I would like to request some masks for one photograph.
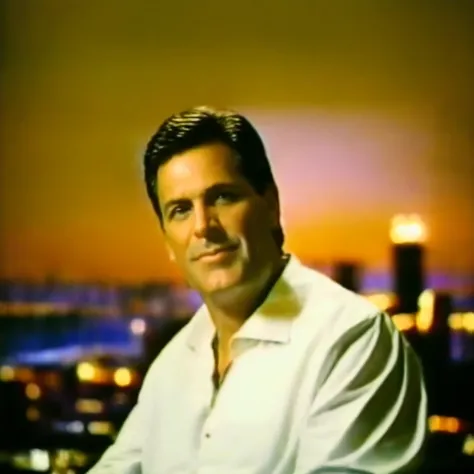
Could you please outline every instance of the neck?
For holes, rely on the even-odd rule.
[[[253,281],[243,284],[237,288],[230,290],[223,295],[205,298],[205,303],[216,328],[217,335],[220,342],[227,344],[230,339],[263,302],[285,268],[288,258],[281,256],[264,274],[259,277],[258,281]]]

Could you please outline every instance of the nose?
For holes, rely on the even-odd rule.
[[[195,236],[199,239],[208,239],[211,231],[219,227],[219,222],[214,212],[208,206],[200,205],[195,207],[195,213],[194,232]]]

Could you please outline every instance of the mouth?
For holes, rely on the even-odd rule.
[[[228,247],[222,248],[203,253],[198,256],[197,259],[198,260],[206,262],[217,262],[225,259],[237,249],[237,246],[230,246]]]

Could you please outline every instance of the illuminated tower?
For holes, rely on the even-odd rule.
[[[398,299],[398,311],[402,313],[416,313],[418,306],[418,299],[425,288],[424,261],[426,234],[426,228],[423,222],[419,216],[414,214],[408,215],[398,215],[393,218],[391,223],[390,236],[392,243],[393,287],[395,293]]]
[[[418,332],[417,345],[422,358],[427,360],[434,370],[449,362],[450,356],[450,331],[448,322],[453,310],[453,301],[450,294],[427,289],[421,293],[418,303],[418,311],[415,319]]]
[[[358,264],[353,262],[340,261],[335,264],[333,271],[333,277],[335,281],[345,288],[357,293],[361,291],[360,284],[360,269]]]

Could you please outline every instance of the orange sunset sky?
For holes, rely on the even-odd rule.
[[[474,273],[474,55],[473,4],[469,2],[326,1],[240,0],[237,4],[215,0],[168,2],[151,1],[3,0],[1,6],[2,28],[0,154],[0,277],[43,277],[50,274],[61,278],[129,280],[177,278],[178,273],[165,256],[158,225],[141,182],[141,154],[148,138],[167,115],[185,107],[203,103],[236,108],[247,114],[264,136],[280,188],[288,248],[304,259],[326,262],[340,258],[355,258],[370,267],[387,268],[389,261],[388,225],[391,216],[398,212],[422,213],[430,229],[429,267],[456,273]]]

